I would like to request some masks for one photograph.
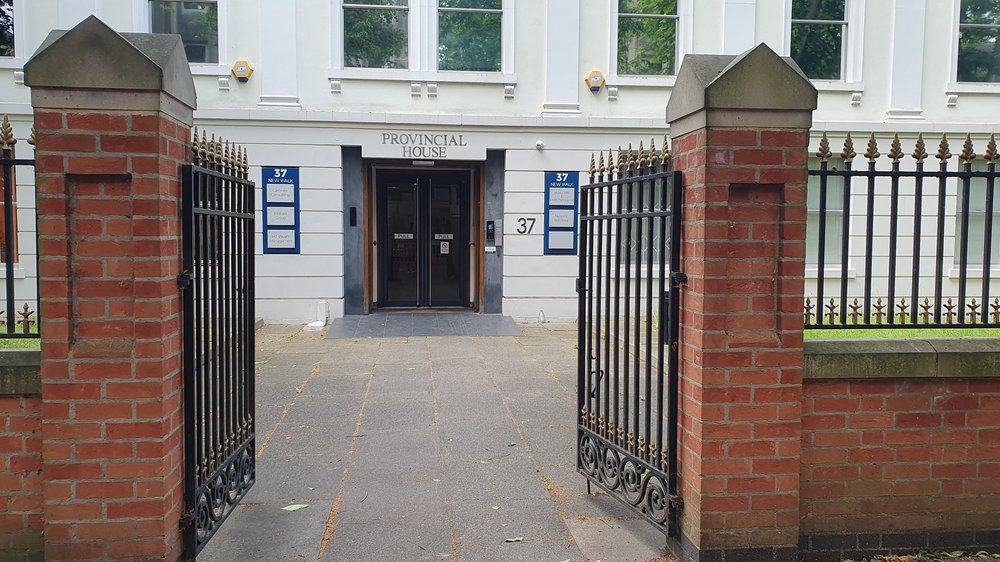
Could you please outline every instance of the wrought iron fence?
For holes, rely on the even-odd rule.
[[[0,234],[3,238],[0,242],[0,260],[3,264],[4,280],[4,307],[0,314],[0,338],[39,338],[36,311],[31,308],[38,303],[36,298],[18,300],[16,293],[19,284],[22,291],[26,291],[32,288],[31,283],[37,283],[37,276],[33,282],[29,277],[18,281],[16,273],[18,264],[24,266],[19,250],[18,237],[21,233],[18,222],[16,191],[17,187],[16,172],[19,167],[31,168],[33,173],[34,159],[18,159],[15,154],[16,139],[13,133],[9,118],[5,115],[0,126],[0,162],[2,201],[3,211],[1,217]],[[34,130],[27,143],[34,146]],[[32,260],[37,260],[37,256],[32,255]],[[37,284],[34,288],[37,295]]]
[[[665,141],[659,154],[651,142],[650,151],[619,151],[617,165],[610,150],[606,166],[603,153],[597,163],[591,160],[590,183],[580,189],[580,218],[578,382],[578,470],[591,481],[636,510],[670,536],[679,536],[678,515],[682,502],[677,489],[678,353],[681,183],[680,173],[670,170],[670,155]]]
[[[182,237],[183,271],[179,280],[183,295],[185,455],[185,537],[187,553],[192,560],[219,528],[255,481],[254,319],[254,185],[248,178],[247,155],[228,143],[196,137],[193,143],[194,162],[182,169]]]
[[[927,169],[928,154],[922,135],[917,137],[912,154],[906,155],[896,134],[886,155],[890,166],[881,165],[877,139],[871,134],[863,157],[868,161],[863,170],[852,167],[857,155],[849,133],[839,155],[834,156],[824,133],[817,152],[818,169],[809,169],[809,218],[807,224],[807,277],[816,276],[808,285],[804,311],[806,328],[895,328],[981,326],[1000,327],[1000,286],[996,275],[991,274],[1000,263],[1000,244],[996,239],[1000,211],[997,207],[997,146],[991,134],[982,158],[975,154],[971,137],[967,136],[954,167],[947,137],[942,135],[935,157],[938,161],[936,169]]]

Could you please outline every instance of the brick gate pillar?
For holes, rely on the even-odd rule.
[[[41,352],[45,560],[175,560],[181,555],[179,522],[182,506],[181,304],[177,282],[180,267],[179,218],[179,167],[186,159],[196,93],[179,36],[117,33],[92,16],[69,32],[53,31],[25,68],[25,83],[31,87],[35,119]]]
[[[682,541],[674,547],[683,560],[763,562],[797,560],[803,329],[802,309],[806,219],[807,146],[817,92],[794,64],[762,45],[739,56],[686,56],[667,106],[676,169],[684,173],[682,269],[689,281],[682,294],[681,331],[681,382],[680,475],[683,500]]]

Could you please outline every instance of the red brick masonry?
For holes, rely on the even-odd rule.
[[[935,539],[934,534],[993,532],[1000,527],[1000,379],[973,379],[840,380],[805,381],[803,396],[801,483],[801,535],[860,534],[878,533],[897,537],[896,543],[930,541],[920,546],[940,548],[961,540],[957,537]]]
[[[0,558],[16,552],[36,551],[41,549],[43,524],[41,411],[42,407],[40,397],[0,396],[0,479]]]

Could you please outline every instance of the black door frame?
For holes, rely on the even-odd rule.
[[[470,278],[469,235],[471,219],[472,172],[468,170],[382,169],[377,169],[375,176],[375,206],[377,214],[377,239],[383,242],[376,246],[378,289],[375,304],[376,308],[468,308],[468,299]],[[452,242],[454,249],[460,256],[459,299],[454,301],[436,302],[432,300],[430,263],[432,242],[430,214],[431,179],[447,178],[457,181],[460,187],[458,191],[460,210],[459,232]],[[388,213],[387,196],[388,182],[395,181],[403,183],[415,182],[417,191],[417,224],[414,235],[417,243],[417,293],[416,302],[402,301],[390,301],[387,296],[389,267],[390,235],[388,228]]]

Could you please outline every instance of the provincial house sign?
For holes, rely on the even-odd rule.
[[[363,157],[370,158],[391,158],[445,160],[484,160],[486,156],[486,136],[474,133],[449,131],[381,130],[358,131]]]

